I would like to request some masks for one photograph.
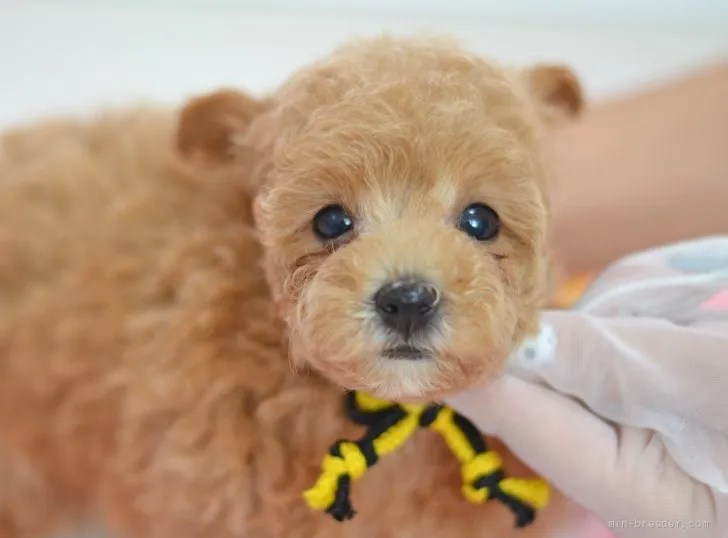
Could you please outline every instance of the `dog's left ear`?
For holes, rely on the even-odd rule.
[[[522,75],[531,94],[544,113],[547,119],[554,119],[574,117],[580,114],[584,107],[584,98],[582,86],[574,72],[567,67],[559,65],[536,65],[522,71]]]
[[[184,158],[207,164],[225,164],[235,159],[242,148],[240,143],[254,119],[265,109],[265,103],[237,90],[223,89],[194,98],[182,108],[178,122],[176,142],[178,150]]]

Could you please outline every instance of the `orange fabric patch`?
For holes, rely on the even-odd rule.
[[[576,275],[569,278],[556,290],[555,303],[556,308],[564,309],[571,308],[579,299],[588,288],[596,275],[592,273]]]

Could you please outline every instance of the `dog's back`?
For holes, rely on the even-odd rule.
[[[0,537],[13,536],[21,526],[24,534],[83,508],[120,434],[120,417],[124,391],[137,368],[131,364],[145,355],[138,351],[173,322],[172,312],[210,293],[204,277],[239,271],[240,264],[251,269],[241,281],[251,289],[264,290],[257,266],[257,244],[252,236],[249,198],[227,177],[198,173],[178,160],[174,148],[175,114],[152,110],[112,112],[85,120],[57,120],[13,129],[0,136]]]

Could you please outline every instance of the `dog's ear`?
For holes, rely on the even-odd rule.
[[[536,65],[522,71],[523,76],[530,92],[543,112],[547,119],[568,118],[578,116],[584,108],[584,98],[582,86],[574,72],[566,66],[556,65]]]
[[[265,103],[237,90],[223,89],[191,99],[182,109],[178,121],[176,143],[178,151],[187,159],[208,164],[224,164],[236,158],[242,139],[253,121],[265,108]]]

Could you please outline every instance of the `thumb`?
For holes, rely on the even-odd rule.
[[[618,433],[613,427],[592,414],[576,402],[560,394],[511,376],[507,375],[488,386],[472,390],[449,399],[447,403],[468,418],[485,433],[498,437],[508,446],[511,452],[569,498],[578,500],[585,508],[599,515],[604,504],[605,484],[613,483],[614,468],[618,458]]]

